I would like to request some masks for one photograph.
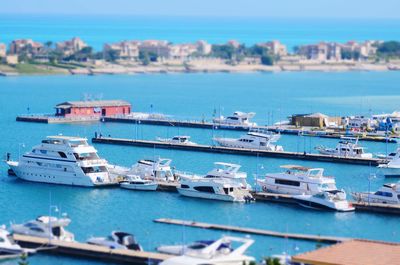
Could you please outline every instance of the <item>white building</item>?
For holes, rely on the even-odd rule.
[[[105,44],[103,48],[104,57],[107,58],[107,57],[111,51],[114,51],[117,58],[115,59],[128,60],[135,60],[138,58],[139,54],[139,48],[140,42],[138,41],[124,41],[120,42],[111,44]]]
[[[56,43],[56,50],[62,52],[64,56],[68,56],[73,54],[79,51],[88,46],[87,44],[78,37],[75,37],[68,41],[60,42]]]

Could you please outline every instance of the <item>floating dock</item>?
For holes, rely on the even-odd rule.
[[[92,116],[87,117],[81,116],[65,118],[61,117],[57,117],[53,115],[19,115],[21,116],[17,116],[16,121],[28,122],[45,123],[53,124],[74,123],[81,123],[94,122],[98,122],[101,118],[97,116],[91,117]]]
[[[301,135],[306,136],[339,139],[344,136],[351,137],[359,137],[359,140],[367,141],[396,143],[399,139],[391,137],[387,138],[383,136],[375,136],[365,135],[367,136],[347,135],[346,133],[332,132],[305,130],[301,128],[291,128],[276,126],[257,126],[235,125],[207,122],[209,121],[187,121],[183,120],[161,119],[141,119],[127,116],[125,117],[104,117],[100,120],[103,122],[108,122],[129,123],[153,125],[166,126],[195,128],[212,129],[225,130],[248,131],[251,129],[257,129],[275,132],[278,133],[292,135]]]
[[[138,251],[119,249],[110,249],[106,247],[93,245],[85,243],[73,242],[67,242],[56,240],[50,240],[47,238],[41,238],[37,237],[14,234],[13,237],[15,241],[23,247],[38,248],[45,252],[56,254],[68,255],[69,256],[95,259],[99,259],[103,261],[128,263],[140,265],[157,264],[162,261],[172,257],[172,256],[164,254],[151,252]]]
[[[252,156],[269,157],[291,159],[307,160],[311,161],[330,162],[337,163],[354,164],[372,166],[376,166],[384,161],[373,158],[369,159],[363,158],[356,158],[332,156],[309,153],[285,152],[270,151],[254,149],[235,148],[223,147],[219,146],[199,145],[178,144],[174,144],[156,141],[142,140],[129,139],[105,137],[96,137],[91,139],[93,143],[113,144],[120,145],[127,145],[145,147],[171,149],[215,153],[220,153]]]
[[[225,231],[242,233],[247,234],[285,238],[310,241],[322,242],[327,243],[334,243],[346,241],[352,239],[350,238],[330,236],[313,235],[292,233],[286,233],[267,230],[234,226],[223,225],[206,223],[201,222],[189,221],[175,219],[164,218],[156,219],[155,218],[154,222],[159,223],[184,226],[206,229]]]

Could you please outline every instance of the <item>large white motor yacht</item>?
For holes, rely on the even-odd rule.
[[[209,245],[196,251],[197,250],[189,251],[185,252],[183,255],[165,260],[159,265],[202,265],[206,264],[221,265],[247,265],[256,260],[252,257],[245,255],[246,250],[254,243],[254,240],[246,238],[241,238],[235,237],[225,236]],[[227,248],[220,249],[222,245],[229,245],[238,245],[235,249]]]
[[[212,139],[220,145],[225,147],[240,148],[257,149],[271,151],[283,151],[283,146],[272,144],[280,139],[280,134],[270,132],[250,131],[245,135],[243,135],[239,138],[224,138],[216,137]]]
[[[337,145],[336,148],[329,148],[322,146],[317,146],[315,149],[321,154],[335,156],[349,157],[362,158],[372,158],[374,154],[370,153],[365,153],[364,148],[359,145],[358,144],[358,137],[357,139],[349,137],[342,137],[342,138]]]
[[[197,145],[197,143],[190,141],[191,136],[178,135],[180,136],[175,136],[171,138],[163,138],[157,137],[157,140],[164,143],[174,144],[191,145]]]
[[[251,186],[247,182],[247,173],[239,171],[241,167],[241,165],[229,163],[221,162],[214,162],[214,168],[205,175],[204,176],[200,176],[192,173],[182,172],[177,171],[175,175],[179,178],[183,178],[190,179],[195,178],[216,179],[221,178],[226,179],[233,182],[233,183],[237,184],[243,189],[251,190]]]
[[[400,182],[398,183],[394,183],[384,184],[378,191],[374,192],[355,192],[352,194],[354,199],[361,202],[372,203],[394,204],[400,204]]]
[[[110,178],[107,168],[107,161],[99,157],[95,148],[89,145],[86,138],[63,136],[49,136],[38,145],[33,148],[30,152],[26,153],[20,157],[19,161],[6,161],[10,168],[18,178],[29,181],[68,185],[85,186],[100,186],[113,184]]]
[[[41,216],[36,219],[23,224],[13,224],[11,227],[14,234],[17,234],[33,236],[51,239],[52,240],[57,240],[69,242],[74,242],[74,235],[66,230],[64,229],[70,224],[71,220],[69,218],[61,217],[63,218],[58,218],[51,216]]]
[[[170,165],[171,159],[158,158],[154,160],[148,159],[144,159],[140,160],[130,168],[112,165],[108,165],[108,169],[113,178],[120,177],[124,178],[129,175],[136,175],[143,179],[147,179],[163,181],[168,181],[166,182],[174,181],[174,174],[172,170]]]
[[[395,155],[391,158],[388,163],[378,165],[379,172],[381,172],[385,177],[390,178],[396,178],[400,177],[400,148],[398,148]]]
[[[264,179],[257,179],[257,184],[261,187],[264,192],[296,195],[305,194],[309,194],[313,195],[328,190],[337,190],[334,177],[327,177],[323,175],[324,169],[320,168],[310,168],[294,165],[284,165],[280,167],[287,170],[285,172],[275,173],[267,173]]]
[[[258,125],[254,122],[251,122],[250,119],[254,117],[256,113],[252,112],[247,113],[239,111],[234,111],[233,115],[225,117],[223,116],[213,119],[214,124],[227,125],[236,125],[240,126],[253,127]]]
[[[311,195],[304,194],[300,195],[294,195],[293,197],[298,204],[304,207],[308,208],[324,210],[331,210],[335,211],[344,212],[354,211],[356,209],[346,200],[346,193],[342,190],[328,190],[330,191],[325,191],[317,194]]]

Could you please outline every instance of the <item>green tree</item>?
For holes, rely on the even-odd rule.
[[[140,51],[139,54],[139,59],[144,66],[145,64],[145,66],[150,64],[150,58],[148,53],[146,52]]]
[[[265,264],[268,265],[281,265],[281,264],[278,258],[273,258],[269,257],[265,259]]]
[[[20,259],[18,263],[18,265],[27,265],[29,264],[28,259],[28,255],[25,253],[23,253],[20,257]]]
[[[273,57],[267,54],[262,56],[261,57],[261,63],[264,65],[268,65],[270,66],[274,64],[274,62]]]
[[[118,51],[114,50],[109,50],[105,52],[104,53],[104,59],[108,61],[114,62],[118,59],[119,55]]]
[[[384,42],[379,45],[377,51],[379,56],[399,57],[400,57],[400,42],[396,41],[387,41],[389,42]]]

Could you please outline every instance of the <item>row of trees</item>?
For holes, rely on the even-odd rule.
[[[270,52],[268,48],[262,46],[254,45],[250,47],[246,47],[243,43],[237,47],[229,44],[224,44],[222,45],[212,45],[212,51],[210,55],[212,57],[224,59],[229,60],[233,64],[243,61],[247,57],[260,58],[262,64],[267,65],[273,65],[275,58]]]

